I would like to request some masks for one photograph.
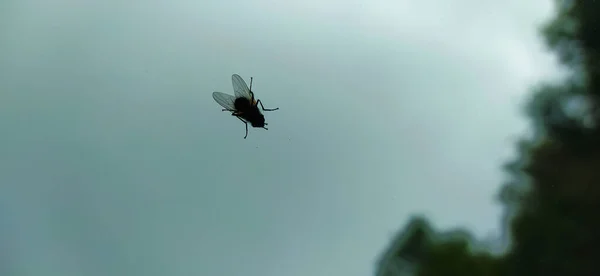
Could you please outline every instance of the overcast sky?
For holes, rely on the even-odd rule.
[[[528,88],[538,80],[558,74],[556,64],[537,36],[537,26],[552,13],[551,1],[444,0],[194,1],[133,1],[11,0],[0,3],[0,254],[0,274],[53,276],[136,275],[359,276],[372,274],[377,257],[411,214],[425,213],[439,230],[463,225],[480,237],[498,231],[501,207],[493,200],[504,177],[499,166],[511,157],[514,141],[528,126],[519,111]],[[221,110],[210,94],[214,91],[232,93],[231,74],[254,79],[253,89],[267,108],[281,108],[266,114],[269,130],[251,129],[244,141],[244,124]]]

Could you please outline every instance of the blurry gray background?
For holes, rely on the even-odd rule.
[[[554,60],[545,51],[537,35],[537,25],[551,14],[551,1],[434,0],[292,1],[137,1],[12,0],[0,2],[0,264],[4,275],[227,275],[346,276],[371,275],[378,255],[411,213],[426,214],[440,228],[466,226],[481,238],[498,232],[500,208],[493,199],[504,178],[499,166],[512,155],[513,143],[526,126],[519,113],[528,88],[539,79],[560,74]],[[250,129],[248,139],[244,140],[244,124],[221,110],[211,97],[213,91],[232,93],[231,74],[254,79],[253,89],[267,108],[280,107],[278,111],[265,113],[270,130]]]

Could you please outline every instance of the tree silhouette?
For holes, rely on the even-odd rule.
[[[557,15],[540,30],[548,47],[557,54],[564,66],[568,67],[572,73],[562,84],[543,84],[533,89],[524,113],[532,123],[533,138],[525,138],[517,142],[519,157],[505,164],[504,169],[511,176],[511,180],[503,185],[498,194],[498,199],[506,206],[505,229],[510,239],[510,246],[504,255],[498,256],[473,251],[469,239],[455,239],[430,242],[422,246],[416,274],[421,276],[470,275],[542,276],[557,275],[600,275],[600,99],[600,23],[600,0],[557,0],[558,9]]]
[[[595,264],[600,256],[596,251],[600,246],[600,225],[597,215],[600,210],[600,148],[596,109],[600,76],[598,71],[600,42],[597,31],[600,26],[600,1],[560,1],[559,11],[556,17],[544,27],[543,33],[550,48],[556,52],[562,62],[572,70],[570,78],[560,85],[544,85],[536,90],[527,108],[527,114],[533,122],[535,138],[521,141],[519,159],[507,164],[506,169],[514,176],[513,181],[505,185],[500,193],[501,201],[515,211],[509,224],[512,244],[503,261],[506,275],[600,275],[600,266]],[[579,100],[581,104],[568,106],[569,101]]]

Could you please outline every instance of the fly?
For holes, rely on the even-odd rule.
[[[280,108],[268,109],[265,108],[260,100],[255,98],[255,96],[251,89],[253,78],[251,77],[250,89],[243,79],[238,74],[232,74],[232,82],[235,96],[219,92],[213,92],[212,95],[215,101],[224,108],[222,111],[228,111],[232,112],[232,116],[236,117],[245,123],[246,131],[244,138],[246,140],[248,133],[248,122],[255,128],[263,128],[269,130],[264,126],[268,125],[265,121],[264,115],[260,111],[258,108],[258,104],[260,104],[262,111],[274,111]]]

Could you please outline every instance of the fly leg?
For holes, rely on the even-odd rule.
[[[280,108],[268,109],[264,108],[264,107],[261,101],[259,100],[258,99],[257,103],[260,104],[261,107],[263,111],[274,111],[279,109]]]
[[[245,125],[245,134],[244,139],[246,139],[248,134],[248,127],[247,122],[244,121]]]
[[[234,116],[235,116],[241,121],[245,124],[245,134],[244,139],[246,139],[248,134],[248,127],[247,122],[242,119],[236,115],[235,113],[231,115]]]
[[[262,110],[265,111],[274,111],[279,109],[280,108],[268,109],[264,108],[264,107],[261,101],[259,100],[257,100],[256,103],[261,105]],[[248,92],[251,94],[251,102],[254,102],[255,98],[254,93],[252,91]]]

